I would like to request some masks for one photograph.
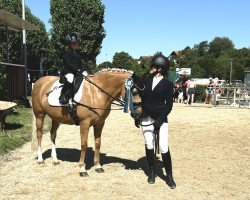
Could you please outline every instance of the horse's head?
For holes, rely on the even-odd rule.
[[[111,68],[113,69],[104,69],[97,73],[95,77],[95,82],[98,82],[98,84],[101,88],[105,88],[105,91],[108,93],[117,100],[119,100],[115,98],[120,97],[125,103],[124,112],[131,112],[132,116],[138,115],[136,114],[139,113],[140,107],[138,107],[138,103],[140,102],[140,98],[139,96],[136,88],[131,77],[133,73],[134,72],[122,69]],[[136,105],[133,105],[133,101],[134,103]],[[130,110],[133,109],[134,111]]]

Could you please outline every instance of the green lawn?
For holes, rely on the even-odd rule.
[[[0,155],[2,155],[10,151],[22,146],[24,144],[29,141],[31,141],[32,130],[33,116],[32,108],[16,107],[13,112],[6,117],[6,124],[5,129],[4,131],[0,131]],[[44,131],[48,131],[49,129],[48,122],[49,124],[48,118],[46,118],[45,121],[45,126]]]

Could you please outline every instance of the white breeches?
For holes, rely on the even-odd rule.
[[[154,140],[155,142],[154,136],[154,132],[153,134],[154,129],[153,125],[147,126],[143,126],[145,125],[152,124],[154,121],[155,120],[150,117],[146,117],[148,118],[142,118],[142,123],[141,121],[142,126],[141,126],[143,134],[144,134],[145,143],[148,149],[154,149]],[[167,153],[168,151],[168,123],[163,123],[159,131],[159,149],[161,153]]]
[[[75,76],[71,73],[69,73],[64,76],[67,78],[68,82],[73,83],[74,77]],[[85,76],[86,76],[89,74],[85,71],[84,70],[82,74]]]
[[[64,76],[66,77],[68,82],[71,83],[72,83],[74,79],[74,75],[71,73],[69,73]]]

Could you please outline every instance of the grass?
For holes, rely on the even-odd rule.
[[[12,114],[7,115],[5,122],[6,122],[5,130],[4,131],[0,131],[0,155],[7,154],[5,153],[11,152],[10,151],[20,147],[27,142],[31,141],[32,131],[32,121],[33,115],[32,108],[18,107],[11,113]],[[47,131],[51,128],[47,125],[49,124],[48,118],[46,118],[45,121],[44,131]]]

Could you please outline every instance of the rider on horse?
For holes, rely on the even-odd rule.
[[[70,98],[72,98],[73,99],[75,94],[79,88],[81,83],[83,79],[82,73],[85,72],[87,76],[86,69],[83,67],[81,57],[76,51],[78,47],[78,43],[81,41],[80,36],[75,33],[71,33],[67,35],[65,39],[68,46],[63,55],[64,67],[60,75],[60,83],[64,84],[59,98],[59,102],[62,104],[66,104],[68,103]]]

